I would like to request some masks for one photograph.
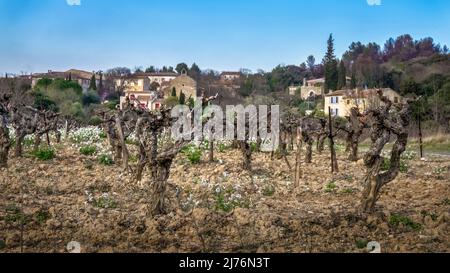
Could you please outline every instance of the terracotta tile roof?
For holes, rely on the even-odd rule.
[[[338,90],[331,93],[325,95],[325,97],[339,96],[343,96],[345,98],[365,98],[376,95],[379,89],[365,89],[363,90]],[[389,88],[383,88],[385,89],[380,89],[385,93],[391,91],[396,93],[395,91]]]

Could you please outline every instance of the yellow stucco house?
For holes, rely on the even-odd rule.
[[[350,115],[350,110],[355,107],[359,108],[360,112],[363,112],[369,109],[374,108],[380,106],[382,102],[379,98],[377,93],[379,89],[369,89],[361,90],[355,89],[357,90],[339,90],[325,95],[324,113],[339,117],[346,117]],[[397,103],[401,102],[402,98],[398,93],[393,90],[389,88],[382,89],[383,95],[393,102]],[[331,113],[328,111],[331,107]]]

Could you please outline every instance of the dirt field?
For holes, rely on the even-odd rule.
[[[167,201],[169,214],[153,219],[147,216],[148,192],[146,185],[139,185],[122,173],[119,167],[99,165],[95,157],[83,156],[74,148],[59,146],[56,159],[44,162],[31,157],[9,160],[10,169],[0,169],[0,252],[21,252],[21,244],[24,252],[67,252],[66,247],[70,241],[79,241],[83,252],[366,252],[367,243],[374,240],[380,243],[382,252],[450,252],[450,157],[433,157],[424,162],[416,157],[408,161],[408,170],[384,188],[375,213],[370,216],[358,213],[361,185],[364,169],[362,162],[354,163],[346,161],[343,151],[339,153],[340,174],[330,175],[328,154],[321,155],[313,154],[313,164],[301,165],[304,172],[300,188],[293,189],[293,175],[283,160],[271,160],[267,154],[255,154],[253,162],[254,173],[243,172],[240,166],[241,158],[239,151],[231,150],[216,153],[217,162],[193,165],[181,153],[174,164],[169,182]],[[289,156],[290,163],[294,165],[294,158]]]

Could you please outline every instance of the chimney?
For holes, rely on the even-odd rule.
[[[306,87],[306,76],[303,80],[303,86]]]

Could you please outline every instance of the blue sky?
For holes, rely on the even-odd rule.
[[[446,0],[167,0],[0,0],[0,73],[11,72],[36,72],[77,68],[91,71],[120,66],[130,67],[155,65],[160,67],[164,65],[175,65],[180,62],[197,63],[202,69],[211,68],[217,70],[235,70],[242,68],[269,70],[279,64],[301,64],[311,53],[320,61],[325,53],[327,36],[333,32],[336,42],[336,53],[340,56],[353,41],[369,42],[373,41],[383,45],[388,38],[408,33],[417,39],[430,36],[443,45],[450,45],[450,1]],[[80,5],[69,5],[68,2],[80,2]]]

